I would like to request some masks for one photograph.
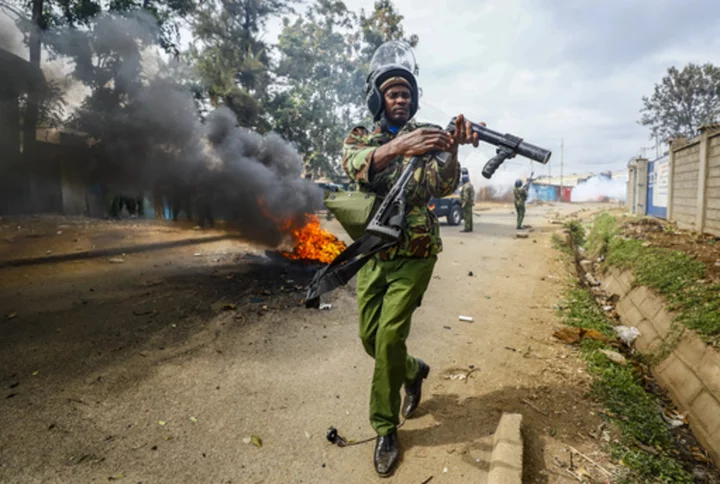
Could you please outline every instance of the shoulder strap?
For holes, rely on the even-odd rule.
[[[373,255],[396,244],[396,242],[389,242],[379,237],[366,233],[348,247],[327,266],[317,271],[308,288],[305,301],[306,308],[318,308],[321,295],[346,284]]]

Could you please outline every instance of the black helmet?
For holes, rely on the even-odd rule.
[[[518,179],[515,182],[515,187],[521,187],[522,185],[522,180]]]
[[[371,61],[369,74],[366,80],[366,103],[375,121],[379,121],[383,113],[384,104],[383,97],[380,87],[385,81],[394,77],[402,77],[410,83],[411,98],[409,118],[412,119],[417,112],[418,106],[419,91],[415,74],[417,70],[414,57],[410,46],[406,43],[398,41],[389,41],[380,46],[376,51]]]

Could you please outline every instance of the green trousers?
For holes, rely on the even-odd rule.
[[[437,256],[426,258],[409,258],[399,257],[390,261],[383,261],[373,258],[362,267],[358,273],[357,284],[358,302],[360,321],[359,334],[366,352],[375,360],[370,399],[370,422],[378,435],[388,435],[399,425],[401,401],[401,389],[404,383],[414,380],[418,371],[418,361],[407,353],[406,340],[410,331],[412,314],[420,304],[431,278]]]
[[[473,231],[473,218],[472,205],[468,204],[469,205],[463,206],[464,220],[464,229],[467,231]]]
[[[524,203],[523,205],[516,205],[517,221],[517,229],[521,229],[525,214],[525,210],[526,210]]]

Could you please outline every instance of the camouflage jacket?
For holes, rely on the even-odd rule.
[[[460,165],[451,158],[443,168],[429,155],[424,155],[425,163],[417,168],[407,187],[406,200],[408,207],[405,226],[399,243],[378,255],[381,260],[390,260],[396,257],[428,257],[440,253],[442,249],[438,219],[429,209],[427,205],[431,198],[448,196],[458,188],[460,176]],[[397,180],[410,158],[400,156],[393,159],[385,169],[370,176],[370,166],[374,150],[398,136],[417,129],[437,126],[410,121],[395,135],[383,130],[379,123],[371,133],[365,127],[354,127],[344,142],[343,159],[343,168],[351,179],[357,181],[359,190],[363,192],[371,192],[381,197],[385,196]]]
[[[460,199],[463,206],[471,205],[470,206],[474,205],[475,197],[475,191],[473,185],[469,182],[464,184],[463,184],[460,195]]]
[[[521,187],[517,187],[515,188],[514,189],[514,202],[516,206],[523,206],[528,196],[527,190],[525,188]]]

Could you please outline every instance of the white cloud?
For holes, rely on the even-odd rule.
[[[440,1],[394,0],[404,18],[405,32],[419,34],[420,42],[415,53],[420,69],[419,81],[423,91],[418,118],[444,125],[450,117],[461,112],[471,119],[485,121],[494,130],[513,133],[554,152],[550,168],[555,175],[560,171],[560,139],[565,139],[565,173],[623,169],[630,158],[652,143],[647,129],[637,124],[642,96],[650,94],[669,66],[708,62],[720,63],[720,27],[716,21],[720,13],[720,3],[715,0],[688,0],[681,4],[667,0],[616,0],[600,2],[533,0],[468,0]],[[463,161],[474,173],[477,181],[484,161],[494,153],[491,147],[477,150],[463,149]],[[506,169],[526,177],[531,169],[527,160],[510,160]],[[346,3],[353,10],[372,9],[373,0],[354,0]],[[535,173],[547,173],[548,168],[534,163]]]

